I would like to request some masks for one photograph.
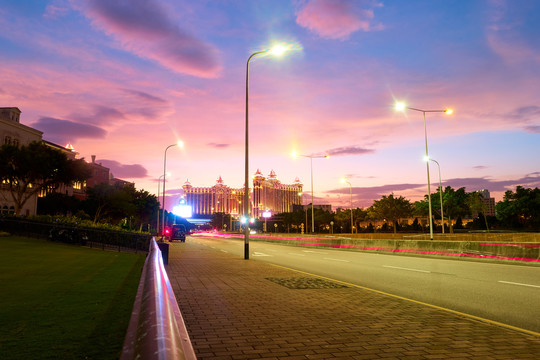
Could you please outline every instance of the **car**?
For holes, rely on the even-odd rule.
[[[176,224],[172,226],[171,233],[171,241],[180,240],[178,241],[185,242],[186,236],[186,229],[184,225],[180,224]]]

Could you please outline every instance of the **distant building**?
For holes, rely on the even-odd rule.
[[[135,183],[124,180],[117,178],[115,178],[113,174],[110,175],[109,184],[117,188],[127,187],[131,187],[133,188],[135,187]]]
[[[293,212],[293,205],[298,205],[302,203],[302,197],[303,185],[297,177],[293,184],[282,184],[277,178],[276,173],[272,170],[266,179],[258,169],[253,178],[253,196],[252,201],[253,211],[252,213],[254,217],[261,217],[264,211],[269,210],[273,213]]]
[[[106,167],[101,164],[96,162],[96,155],[91,155],[91,162],[87,162],[87,166],[89,167],[91,172],[90,176],[87,180],[82,186],[81,191],[74,194],[77,198],[86,199],[86,188],[91,188],[99,184],[108,184],[114,186],[118,188],[126,186],[135,187],[135,183],[120,179],[114,177],[109,168]]]
[[[16,107],[0,107],[0,137],[1,145],[5,144],[9,144],[17,146],[23,145],[27,145],[32,142],[37,141],[41,141],[43,133],[40,131],[27,126],[20,123],[20,118],[21,110]],[[15,204],[7,187],[6,184],[0,184],[0,212],[3,214],[14,213],[15,209]],[[28,200],[20,211],[20,215],[35,215],[37,208],[37,195],[34,195]]]
[[[268,210],[273,214],[292,211],[293,205],[301,204],[302,200],[301,194],[303,186],[297,178],[293,184],[283,184],[278,179],[273,169],[266,179],[258,169],[253,178],[253,191],[250,191],[250,214],[257,218],[261,217],[264,211]],[[223,180],[220,176],[215,185],[211,187],[193,187],[188,181],[183,185],[184,197],[186,204],[190,206],[194,215],[211,215],[218,212],[227,214],[240,215],[244,214],[244,188],[232,188],[224,184]]]
[[[57,188],[50,189],[43,191],[39,194],[39,197],[44,197],[49,193],[56,192],[61,193],[68,196],[84,197],[85,182],[75,182],[71,185],[60,184]],[[41,142],[55,150],[59,151],[65,154],[69,160],[75,160],[78,154],[70,143],[65,146],[66,147],[44,140]]]
[[[184,196],[187,205],[191,206],[194,215],[211,215],[215,213],[222,213],[238,215],[244,212],[242,203],[244,195],[244,188],[231,188],[225,184],[220,175],[214,186],[210,187],[193,187],[188,180],[183,186]]]
[[[0,107],[0,134],[1,144],[26,145],[34,141],[41,141],[43,133],[40,131],[27,126],[20,123],[20,116],[21,112],[19,108],[15,107]]]
[[[484,212],[483,212],[485,216],[494,216],[496,215],[495,206],[495,199],[491,197],[490,198],[490,193],[488,190],[484,189],[478,192],[481,196],[483,204],[484,204]]]
[[[96,155],[91,156],[92,161],[87,164],[91,170],[91,177],[87,180],[86,185],[88,187],[94,187],[95,185],[104,183],[109,184],[110,174],[110,169],[104,166],[100,163],[96,163]]]

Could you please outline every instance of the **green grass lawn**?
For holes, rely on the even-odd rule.
[[[0,359],[118,359],[129,321],[145,257],[141,254],[110,252],[20,237],[0,237]]]

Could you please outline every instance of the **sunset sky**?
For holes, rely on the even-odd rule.
[[[250,173],[274,171],[282,182],[289,185],[298,177],[306,187],[304,203],[310,203],[310,159],[290,157],[292,150],[304,155],[329,154],[329,159],[313,159],[315,203],[350,206],[349,187],[339,181],[346,175],[353,186],[354,207],[367,207],[382,196],[392,193],[417,201],[427,194],[423,113],[418,111],[395,112],[395,100],[405,101],[409,107],[427,110],[454,109],[454,114],[427,113],[428,154],[440,163],[443,186],[464,187],[469,191],[488,189],[497,200],[517,186],[540,187],[540,1],[533,0],[241,0],[16,0],[0,0],[0,106],[21,109],[21,123],[44,131],[43,139],[63,145],[71,143],[85,160],[96,154],[97,161],[110,168],[115,177],[135,182],[136,188],[157,193],[166,147],[182,139],[185,148],[171,147],[167,152],[167,209],[175,205],[187,178],[193,186],[213,186],[220,175],[230,187],[244,187],[244,158],[246,62],[251,54],[282,41],[292,48],[283,57],[257,56],[250,61]],[[437,165],[431,162],[432,193],[438,185]]]

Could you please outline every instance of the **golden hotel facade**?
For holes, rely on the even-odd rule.
[[[297,177],[293,184],[284,184],[279,180],[273,169],[266,178],[258,169],[253,178],[253,185],[250,191],[250,213],[252,217],[259,218],[263,216],[263,212],[268,211],[274,214],[292,211],[294,205],[298,205],[302,204],[302,199],[303,185]],[[190,206],[194,216],[209,215],[216,213],[223,213],[235,215],[242,215],[244,212],[244,188],[232,188],[224,184],[223,180],[220,176],[214,186],[210,187],[194,187],[187,181],[183,186],[185,204]]]

